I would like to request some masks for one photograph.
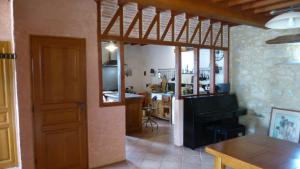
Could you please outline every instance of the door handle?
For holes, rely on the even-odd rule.
[[[83,112],[85,109],[85,103],[79,102],[76,104],[79,106],[80,112]]]

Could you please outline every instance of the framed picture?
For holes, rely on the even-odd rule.
[[[297,143],[299,143],[300,129],[300,111],[284,109],[272,107],[271,117],[269,129],[269,136],[275,138],[289,141]]]

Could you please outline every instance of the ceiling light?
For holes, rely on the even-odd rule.
[[[108,46],[107,46],[104,48],[111,52],[114,52],[118,47],[112,42],[110,42]]]
[[[295,12],[291,11],[279,15],[275,17],[268,21],[265,25],[267,28],[274,29],[287,29],[300,28],[300,12]]]

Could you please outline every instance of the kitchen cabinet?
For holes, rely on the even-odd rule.
[[[172,116],[172,94],[164,93],[152,93],[151,96],[151,98],[155,97],[156,95],[157,99],[158,100],[154,101],[152,99],[152,105],[153,105],[155,109],[153,113],[153,116],[161,119],[167,120],[171,122]]]

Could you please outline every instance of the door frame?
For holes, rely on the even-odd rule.
[[[31,78],[30,82],[31,90],[31,101],[32,111],[31,109],[32,115],[32,120],[33,130],[32,128],[33,134],[33,144],[34,155],[33,153],[34,159],[34,165],[35,169],[37,167],[36,146],[36,138],[37,132],[36,134],[36,129],[34,129],[35,125],[35,99],[34,78],[34,61],[32,49],[32,43],[34,38],[46,38],[63,39],[68,40],[66,39],[73,40],[80,40],[82,44],[83,49],[82,49],[84,54],[83,56],[84,61],[83,66],[84,64],[84,73],[85,75],[83,85],[85,93],[84,95],[85,99],[84,98],[85,104],[85,112],[84,116],[85,116],[84,126],[86,130],[86,141],[85,145],[86,157],[85,156],[86,164],[87,169],[89,168],[89,160],[88,133],[88,117],[87,112],[88,114],[87,99],[87,63],[86,42],[86,38],[67,37],[63,36],[40,35],[39,35],[31,34],[29,36],[29,41],[30,61],[30,66],[31,70],[30,74]]]

